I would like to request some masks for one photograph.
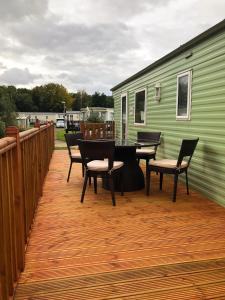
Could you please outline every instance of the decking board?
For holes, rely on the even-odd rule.
[[[117,207],[112,207],[110,193],[102,189],[99,181],[98,195],[94,194],[93,187],[89,187],[83,204],[79,202],[82,184],[81,169],[80,164],[74,164],[72,169],[70,183],[65,182],[69,163],[66,151],[61,150],[54,153],[44,188],[43,196],[40,201],[26,254],[26,265],[25,270],[21,275],[14,299],[138,299],[225,299],[225,209],[210,201],[195,191],[191,191],[190,197],[186,195],[183,185],[179,183],[177,203],[171,201],[172,191],[172,182],[170,178],[165,178],[163,193],[158,191],[158,177],[154,175],[151,194],[148,198],[143,190],[125,194],[124,198],[116,193]]]

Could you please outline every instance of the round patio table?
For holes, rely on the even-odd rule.
[[[140,143],[135,141],[127,140],[115,139],[115,155],[114,160],[124,162],[123,173],[123,184],[124,192],[136,191],[144,188],[145,186],[144,175],[137,161],[136,154],[136,148],[139,148],[149,146],[156,146],[161,143],[158,141],[144,141]],[[120,176],[114,176],[114,185],[115,191],[120,191],[121,187]],[[107,180],[103,180],[103,188],[109,189]]]

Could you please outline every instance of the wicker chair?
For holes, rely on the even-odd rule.
[[[113,176],[121,176],[121,195],[123,195],[123,184],[122,171],[124,163],[120,161],[114,161],[115,141],[97,140],[82,140],[79,145],[82,159],[85,170],[85,175],[82,193],[81,198],[81,202],[82,204],[84,199],[88,178],[93,177],[94,181],[94,190],[97,194],[97,177],[105,178],[108,180],[111,193],[112,197],[112,203],[114,207],[116,204],[114,189]]]
[[[64,134],[66,142],[69,155],[70,159],[70,165],[68,174],[67,178],[67,182],[69,181],[72,165],[74,163],[82,163],[82,160],[80,152],[73,152],[72,147],[80,145],[79,144],[79,140],[83,138],[83,134],[81,133],[78,133],[74,134]],[[82,165],[82,173],[84,176],[84,171],[83,164]]]
[[[149,163],[150,159],[155,159],[157,148],[158,146],[153,147],[155,148],[140,148],[136,149],[136,157],[139,163],[140,161],[140,159],[144,159],[146,162],[146,169],[147,171],[147,166]],[[145,142],[154,140],[155,141],[160,141],[161,132],[137,132],[137,142]]]
[[[163,176],[164,172],[166,174],[173,174],[174,176],[173,202],[177,201],[176,200],[177,188],[178,176],[183,173],[187,174],[186,175],[186,183],[187,193],[189,196],[188,177],[188,169],[194,152],[198,142],[199,138],[191,140],[187,140],[185,138],[182,142],[179,154],[177,160],[166,159],[158,160],[151,160],[148,165],[147,167],[146,186],[146,194],[149,196],[151,171],[159,172],[160,174],[160,190],[162,190]]]

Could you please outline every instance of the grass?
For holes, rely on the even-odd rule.
[[[55,128],[55,138],[56,140],[65,141],[64,135],[65,133],[65,129],[61,128]]]

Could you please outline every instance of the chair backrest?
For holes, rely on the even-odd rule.
[[[149,140],[154,140],[158,141],[160,140],[161,132],[137,132],[137,141],[139,142],[143,142]]]
[[[81,154],[83,164],[86,166],[87,162],[93,160],[101,160],[108,159],[108,170],[112,169],[113,165],[114,156],[115,150],[115,141],[97,140],[80,140],[79,142],[79,146]]]
[[[196,147],[199,140],[199,138],[195,139],[186,139],[182,140],[182,142],[179,154],[177,163],[177,167],[179,167],[181,164],[184,158],[188,158],[188,167],[190,163],[190,162]]]
[[[160,141],[161,132],[137,132],[137,142],[145,142],[149,140],[152,141]],[[154,146],[155,150],[156,150],[158,146]]]
[[[82,139],[83,139],[83,134],[81,133],[76,133],[74,134],[66,134],[64,135],[67,146],[69,153],[70,157],[71,155],[71,151],[70,147],[79,145],[79,140]]]

